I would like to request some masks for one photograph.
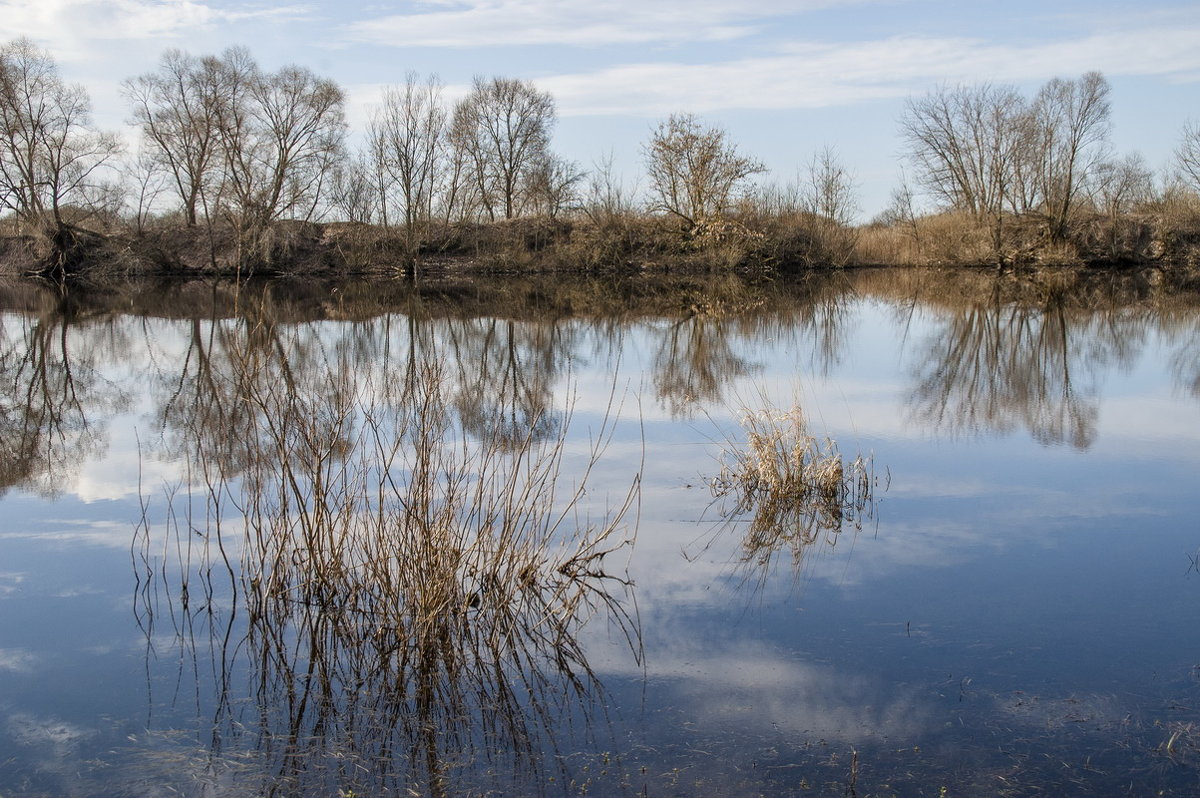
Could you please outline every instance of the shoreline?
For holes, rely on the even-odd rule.
[[[446,224],[425,228],[416,246],[403,229],[344,222],[279,222],[251,236],[227,227],[159,224],[137,231],[121,229],[103,233],[71,225],[50,234],[0,234],[0,276],[47,276],[58,280],[89,275],[185,277],[402,276],[414,279],[427,273],[502,274],[565,273],[630,274],[682,271],[788,274],[852,268],[966,268],[1014,269],[1111,268],[1119,269],[1200,267],[1200,219],[1167,220],[1152,216],[1084,219],[1067,241],[1049,241],[1034,221],[1019,219],[1010,224],[1001,249],[980,243],[980,230],[958,216],[942,214],[924,218],[911,228],[868,226],[821,231],[811,219],[758,219],[732,220],[684,229],[661,217],[629,216],[599,224],[586,220],[560,220],[532,217],[497,222]]]

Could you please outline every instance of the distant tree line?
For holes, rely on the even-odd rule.
[[[409,72],[402,83],[385,88],[356,151],[348,143],[344,92],[335,82],[299,65],[264,71],[244,47],[202,57],[169,49],[155,68],[122,84],[131,119],[142,135],[137,157],[127,157],[117,136],[93,127],[86,91],[62,80],[51,55],[23,37],[0,46],[0,203],[19,230],[67,247],[90,218],[123,219],[140,231],[153,221],[172,216],[178,225],[232,237],[239,264],[263,259],[272,228],[282,220],[336,220],[373,225],[388,231],[413,258],[441,228],[524,218],[584,220],[596,225],[634,214],[671,220],[684,235],[752,238],[785,218],[802,225],[806,242],[821,241],[823,257],[845,263],[857,245],[855,180],[831,148],[817,154],[797,183],[783,188],[753,184],[766,167],[737,148],[725,131],[689,114],[673,114],[653,128],[642,149],[647,181],[643,197],[633,197],[603,162],[589,173],[553,152],[551,139],[556,119],[555,100],[526,80],[477,77],[465,97],[449,104],[439,78]],[[991,84],[945,86],[908,101],[899,122],[915,184],[932,205],[918,208],[917,193],[904,184],[878,223],[919,230],[915,219],[932,211],[959,214],[987,233],[994,252],[1002,251],[1012,220],[1037,220],[1048,242],[1066,242],[1079,212],[1124,215],[1156,193],[1155,176],[1136,153],[1116,158],[1109,143],[1110,87],[1102,75],[1092,71],[1076,79],[1055,78],[1029,98],[1013,87]],[[1184,126],[1177,154],[1175,191],[1200,192],[1200,122]]]

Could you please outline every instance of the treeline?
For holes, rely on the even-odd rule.
[[[830,148],[813,157],[801,179],[786,187],[754,183],[764,165],[737,150],[724,131],[683,113],[660,122],[643,145],[646,189],[636,194],[602,161],[587,171],[551,149],[556,103],[528,81],[477,77],[466,97],[449,104],[438,79],[409,72],[402,83],[385,88],[356,150],[349,146],[344,93],[336,83],[298,65],[265,71],[243,47],[204,57],[168,50],[155,69],[122,84],[132,122],[142,133],[137,153],[125,153],[118,136],[92,126],[87,92],[62,80],[52,56],[24,38],[0,46],[0,206],[10,232],[38,251],[44,268],[62,274],[82,267],[115,235],[133,259],[159,266],[238,272],[274,268],[307,252],[329,268],[406,267],[438,252],[525,263],[539,260],[589,266],[691,261],[722,266],[757,264],[780,267],[861,263],[1000,263],[1141,260],[1194,252],[1200,236],[1200,125],[1183,128],[1173,175],[1155,176],[1138,154],[1116,157],[1109,146],[1109,85],[1099,73],[1049,81],[1033,98],[999,85],[944,87],[908,102],[900,123],[913,184],[897,188],[889,209],[867,225],[855,225],[858,208],[854,178]]]

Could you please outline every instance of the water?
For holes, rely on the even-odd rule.
[[[422,286],[137,284],[58,294],[30,285],[5,285],[0,345],[4,496],[0,503],[0,795],[478,794],[487,793],[714,795],[1194,794],[1200,783],[1200,629],[1196,623],[1200,548],[1200,291],[1168,276],[995,277],[990,274],[877,271],[783,282],[734,279],[434,281]],[[396,519],[364,537],[358,486],[379,486],[378,446],[399,440],[398,479],[479,468],[461,449],[557,464],[554,496],[535,494],[534,506],[569,510],[536,560],[489,586],[483,566],[453,566],[453,602],[420,580],[442,562],[445,544],[404,548],[392,565],[359,550],[374,539],[411,540],[419,527]],[[869,496],[838,522],[778,535],[777,548],[748,548],[751,517],[726,517],[710,486],[727,452],[745,450],[744,411],[799,409],[816,440],[832,439],[845,462],[861,454],[869,465]],[[346,510],[339,533],[273,562],[283,586],[265,600],[265,548],[247,543],[245,517],[292,536],[321,502]],[[556,541],[616,518],[601,578],[569,563]],[[411,455],[433,413],[446,424],[432,469]],[[459,519],[521,473],[499,467],[451,517]],[[437,393],[413,391],[437,372]],[[426,516],[454,504],[439,493]],[[413,412],[417,395],[437,400]]]

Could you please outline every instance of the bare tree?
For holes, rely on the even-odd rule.
[[[804,205],[809,212],[843,226],[851,224],[859,208],[855,194],[854,179],[849,171],[843,166],[834,150],[826,146],[822,151],[813,156],[810,166],[807,184],[804,188]]]
[[[414,250],[425,236],[424,229],[433,218],[436,199],[442,180],[447,114],[441,98],[442,86],[436,75],[421,81],[415,72],[408,72],[403,86],[385,88],[382,107],[371,118],[369,133],[369,143],[373,162],[379,170],[381,218],[386,225],[397,217],[390,212],[392,204],[399,204],[399,218],[410,249]]]
[[[1105,161],[1095,166],[1092,188],[1092,199],[1099,210],[1111,218],[1132,212],[1138,204],[1149,201],[1154,192],[1154,178],[1142,155],[1134,152],[1118,160]]]
[[[544,161],[549,149],[549,137],[555,121],[554,99],[547,93],[539,91],[530,82],[501,78],[486,80],[476,77],[470,94],[456,105],[452,119],[451,134],[454,144],[466,156],[478,198],[489,218],[513,218],[521,213],[529,173]]]
[[[343,220],[355,223],[368,224],[375,218],[378,205],[378,192],[376,178],[372,170],[373,160],[370,155],[360,155],[356,157],[344,159],[333,169],[330,182],[329,201],[334,212]]]
[[[98,171],[121,150],[116,137],[91,128],[90,101],[82,86],[62,82],[53,58],[25,37],[0,46],[0,128],[4,135],[0,139],[0,205],[15,212],[18,222],[52,236],[57,249],[67,245],[68,226],[62,212],[67,203],[86,209],[102,186]]]
[[[196,226],[198,219],[198,209],[202,195],[217,179],[222,165],[219,150],[220,139],[217,128],[219,99],[221,92],[219,63],[214,59],[199,59],[178,50],[168,50],[162,57],[158,70],[126,81],[122,87],[132,109],[132,120],[141,130],[143,138],[155,160],[170,176],[173,187],[181,202],[185,225]]]
[[[333,170],[342,155],[345,132],[343,92],[333,81],[318,77],[305,67],[287,66],[272,74],[263,74],[245,49],[237,48],[226,51],[213,65],[219,70],[221,90],[216,112],[223,164],[221,205],[244,246],[252,247],[243,257],[261,255],[253,251],[262,232],[282,218],[310,219],[318,207]]]
[[[1040,194],[1052,237],[1060,241],[1067,236],[1070,217],[1090,172],[1103,158],[1109,126],[1109,85],[1101,73],[1092,71],[1075,80],[1053,79],[1043,86],[1036,97],[1031,110],[1034,141],[1032,153],[1037,160]]]
[[[566,160],[556,155],[548,153],[527,173],[525,192],[529,199],[533,212],[554,219],[569,209],[578,205],[579,199],[579,185],[586,175],[576,162]]]
[[[143,232],[160,195],[167,190],[166,177],[162,171],[156,154],[141,151],[132,161],[127,162],[125,169],[125,182],[133,188],[128,199],[131,207],[135,229],[139,234]]]
[[[439,217],[447,222],[457,222],[476,217],[481,203],[476,188],[475,172],[476,160],[469,151],[469,142],[463,132],[452,123],[446,138],[446,158],[440,202]]]
[[[1110,160],[1097,164],[1092,170],[1093,174],[1089,184],[1091,202],[1097,210],[1107,216],[1107,224],[1101,230],[1110,255],[1115,259],[1127,255],[1137,246],[1137,227],[1120,223],[1122,216],[1134,212],[1139,205],[1151,201],[1154,196],[1154,177],[1141,154],[1133,152],[1118,160]]]
[[[689,114],[674,114],[658,125],[644,149],[651,190],[655,198],[654,208],[675,215],[692,225],[708,219],[719,218],[728,210],[736,193],[750,176],[767,170],[756,160],[739,154],[735,146],[727,140],[725,131],[717,127],[704,128],[696,116]]]
[[[984,84],[972,87],[941,88],[919,99],[909,99],[900,125],[920,184],[950,207],[970,214],[991,228],[995,249],[1000,247],[1002,215],[1012,200],[1013,174],[1022,150],[1026,104],[1012,87]]]
[[[1181,172],[1185,180],[1190,183],[1193,190],[1200,192],[1200,123],[1190,122],[1183,127],[1180,143],[1176,153],[1176,158]]]
[[[989,84],[942,88],[922,98],[909,100],[900,124],[919,182],[934,196],[952,208],[967,212],[990,227],[995,248],[999,251],[1004,213],[1043,213],[1051,237],[1060,241],[1067,236],[1070,219],[1089,177],[1104,154],[1109,119],[1108,84],[1099,72],[1089,72],[1077,80],[1053,79],[1044,85],[1032,102],[1027,102],[1014,88]]]
[[[626,186],[622,177],[615,173],[614,156],[609,152],[593,163],[593,167],[587,174],[587,183],[586,196],[583,202],[583,211],[593,223],[600,224],[626,220],[635,213],[635,203],[633,197],[637,192],[636,187],[631,188]]]
[[[802,205],[809,215],[824,255],[839,266],[845,264],[852,255],[857,239],[857,233],[853,227],[854,217],[859,209],[855,194],[854,180],[849,172],[840,162],[835,151],[826,146],[822,151],[813,156],[806,184],[802,188]]]

